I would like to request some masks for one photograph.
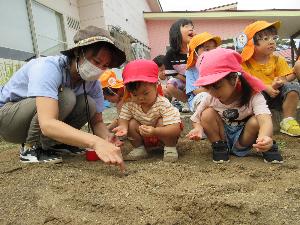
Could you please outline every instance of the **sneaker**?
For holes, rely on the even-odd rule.
[[[143,145],[142,145],[138,147],[133,149],[126,157],[126,160],[135,160],[133,161],[137,160],[144,159],[148,157],[148,153]]]
[[[300,128],[299,123],[293,118],[289,118],[291,119],[286,118],[281,121],[280,126],[281,129],[280,130],[281,133],[284,133],[290,136],[300,136]]]
[[[223,141],[212,142],[213,156],[213,162],[216,163],[220,163],[229,162],[229,153],[227,143]]]
[[[178,153],[176,147],[166,147],[165,145],[164,150],[164,154],[163,161],[168,162],[176,162],[178,159]]]
[[[172,105],[179,110],[179,112],[182,112],[182,108],[183,108],[180,102],[176,99],[172,102]]]
[[[60,156],[56,156],[58,155],[46,151],[40,147],[36,147],[36,146],[29,147],[23,144],[20,149],[20,161],[23,163],[60,163],[62,162],[62,158]]]
[[[270,150],[262,153],[264,160],[265,163],[268,163],[279,164],[283,163],[283,159],[279,150],[278,147],[277,143],[274,141],[272,146]]]
[[[57,144],[59,145],[55,145],[48,148],[47,150],[49,150],[56,153],[62,154],[77,155],[81,155],[85,154],[86,150],[87,149],[77,147],[64,144]]]
[[[189,106],[188,108],[188,103],[183,103],[182,112],[185,113],[189,113],[190,111]]]

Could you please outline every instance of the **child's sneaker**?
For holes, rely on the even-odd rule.
[[[44,150],[40,147],[35,146],[29,147],[23,144],[20,149],[20,161],[23,163],[58,163],[62,162],[62,158],[61,157],[56,155],[56,154],[51,153]]]
[[[176,162],[178,159],[178,153],[176,147],[169,147],[165,146],[164,149],[164,154],[163,161],[168,162]]]
[[[176,99],[172,102],[172,105],[179,110],[179,112],[182,112],[182,108],[183,108],[180,102]]]
[[[264,160],[265,163],[270,163],[279,164],[283,163],[283,159],[279,151],[277,143],[274,141],[272,146],[270,150],[262,153]]]
[[[137,160],[144,159],[148,157],[148,153],[143,145],[142,145],[138,147],[133,149],[126,157],[126,160]]]
[[[212,142],[213,156],[213,162],[216,163],[220,163],[229,162],[229,153],[227,143],[223,141]]]
[[[284,133],[290,136],[300,136],[300,127],[298,122],[293,118],[286,118],[282,120],[280,124],[280,132]]]
[[[55,145],[48,148],[47,150],[50,150],[56,153],[62,154],[77,155],[81,155],[85,153],[86,151],[86,149],[77,147],[64,144],[57,144],[59,145]]]

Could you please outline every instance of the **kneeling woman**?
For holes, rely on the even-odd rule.
[[[124,164],[120,150],[112,140],[112,135],[108,131],[102,120],[103,103],[104,99],[98,77],[108,68],[117,67],[124,63],[126,59],[124,52],[117,48],[107,31],[90,25],[85,29],[79,30],[74,38],[75,46],[61,53],[64,55],[37,58],[30,61],[14,74],[7,84],[0,88],[0,135],[5,141],[22,144],[20,155],[21,162],[61,162],[61,158],[53,153],[64,150],[73,153],[80,153],[80,148],[92,148],[104,162],[119,165],[123,168]],[[89,117],[94,134],[84,132],[79,129],[87,122]]]

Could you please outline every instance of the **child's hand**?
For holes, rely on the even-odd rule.
[[[264,152],[270,150],[273,144],[273,139],[271,137],[267,136],[265,136],[257,138],[256,143],[257,144],[253,144],[253,147],[259,152]]]
[[[115,132],[115,135],[118,137],[122,137],[127,136],[128,130],[126,127],[120,126],[118,126],[111,131]]]
[[[149,136],[153,136],[154,134],[154,132],[155,128],[151,126],[144,125],[140,125],[139,127],[139,131],[142,137],[143,136],[147,136],[145,137]]]
[[[272,84],[272,88],[277,90],[279,88],[285,84],[286,82],[286,78],[284,77],[276,77],[273,82]]]
[[[122,141],[121,142],[117,136],[111,133],[107,136],[107,141],[113,144],[118,147],[122,146],[124,143]]]
[[[265,91],[270,97],[274,98],[281,92],[278,90],[273,88],[272,86],[268,85],[267,84],[267,89],[266,87]]]
[[[185,136],[191,140],[193,140],[197,141],[201,139],[202,139],[202,137],[203,129],[193,128],[195,129],[193,129]]]

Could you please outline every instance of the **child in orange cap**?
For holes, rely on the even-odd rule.
[[[121,108],[123,104],[124,86],[123,81],[118,79],[117,78],[115,72],[111,70],[109,70],[105,72],[100,76],[99,80],[101,83],[103,94],[105,99],[112,103],[116,103],[117,114],[119,115]],[[110,131],[118,125],[118,119],[117,119],[107,126],[107,127]]]
[[[213,162],[218,163],[229,162],[229,153],[239,156],[246,156],[253,146],[257,152],[261,152],[266,163],[282,163],[283,161],[277,145],[272,139],[273,129],[271,115],[263,95],[260,93],[266,86],[258,79],[243,71],[241,64],[242,60],[240,54],[230,49],[217,48],[208,52],[203,53],[201,57],[201,63],[199,67],[199,72],[201,75],[194,86],[202,86],[209,94],[199,105],[196,111],[191,118],[193,122],[194,129],[187,135],[189,139],[197,140],[201,138],[203,128],[209,140],[212,144],[213,154]]]
[[[283,114],[283,119],[280,124],[280,131],[291,136],[300,136],[300,128],[299,124],[295,119],[297,107],[299,101],[300,91],[300,86],[298,82],[290,82],[295,79],[295,75],[283,57],[273,55],[273,53],[276,49],[276,42],[278,39],[277,31],[280,27],[280,23],[279,21],[271,23],[264,21],[257,21],[245,27],[244,34],[246,42],[241,54],[243,59],[243,65],[244,70],[263,81],[266,86],[266,88],[263,93],[267,101],[268,106],[275,109],[282,110]]]
[[[131,139],[134,149],[127,155],[127,159],[132,160],[136,160],[148,157],[147,147],[159,147],[161,142],[164,146],[164,161],[172,162],[177,161],[178,157],[176,146],[178,139],[182,129],[180,115],[177,109],[173,107],[169,101],[164,97],[159,95],[157,90],[158,74],[158,66],[152,60],[135,60],[126,65],[123,72],[123,79],[126,90],[130,93],[130,97],[123,105],[119,117],[119,126],[113,130],[117,136],[122,137],[128,135]]]
[[[203,52],[211,50],[217,48],[222,42],[220,36],[214,36],[206,31],[202,33],[194,36],[191,40],[188,46],[189,47],[189,51],[185,75],[186,77],[186,92],[188,99],[189,107],[192,112],[196,109],[197,106],[203,98],[207,96],[207,92],[204,92],[203,88],[194,86],[195,81],[198,79],[199,75],[197,67],[197,62],[198,56],[200,56]]]

